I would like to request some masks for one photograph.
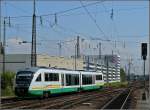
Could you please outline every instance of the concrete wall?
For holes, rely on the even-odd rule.
[[[30,55],[28,54],[7,54],[5,58],[6,62],[5,65],[6,71],[11,71],[15,72],[21,69],[23,69],[29,67],[30,67]],[[2,67],[3,64],[2,62],[3,60],[2,61],[3,57],[1,54],[0,57],[0,72],[2,72],[3,65]]]

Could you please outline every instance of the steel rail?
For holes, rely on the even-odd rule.
[[[105,109],[109,104],[110,106],[110,102],[111,103],[119,97],[124,91],[122,92],[113,98],[104,105],[101,109]]]
[[[124,109],[125,105],[126,104],[129,97],[132,91],[130,88],[130,91],[127,96],[125,100],[120,109]]]
[[[123,109],[125,106],[126,105],[127,101],[132,91],[130,88],[129,91],[128,90],[126,90],[122,92],[119,94],[117,96],[111,99],[110,101],[107,102],[101,109],[105,109],[112,105],[111,104],[112,104],[121,98],[120,98],[123,94],[126,95],[126,93],[125,92],[128,92],[126,98],[124,100],[123,103],[120,104],[121,106],[119,109]],[[113,108],[111,108],[112,110]],[[125,93],[125,94],[124,93]],[[115,106],[115,105],[114,106]],[[110,108],[109,109],[110,109]]]

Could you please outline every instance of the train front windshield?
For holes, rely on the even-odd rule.
[[[21,85],[19,86],[23,85],[26,86],[24,85],[29,86],[29,84],[30,84],[33,77],[33,72],[29,71],[21,71],[17,73],[16,76],[16,84]]]

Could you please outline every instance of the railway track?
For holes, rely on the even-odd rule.
[[[96,99],[96,98],[104,96],[102,97],[105,97],[109,95],[107,94],[112,94],[116,92],[116,95],[119,91],[123,91],[121,89],[119,90],[120,89],[117,90],[108,89],[104,90],[97,91],[83,92],[74,94],[64,95],[66,96],[53,97],[46,99],[40,100],[42,99],[34,99],[26,100],[28,99],[22,100],[18,100],[15,102],[10,103],[6,103],[6,102],[1,104],[1,108],[4,109],[31,109],[36,108],[45,109],[50,108],[54,109],[67,108],[71,108],[75,105],[79,104],[80,103],[86,102],[92,99]]]
[[[14,96],[15,97],[5,97],[1,98],[1,103],[7,103],[16,101],[20,100],[22,100],[18,98]]]
[[[109,101],[107,101],[109,102],[105,104],[101,109],[128,109],[128,102],[130,99],[130,95],[132,91],[131,89],[128,89],[119,94],[111,100]]]
[[[92,97],[88,100],[81,102],[83,101],[79,101],[79,103],[75,103],[73,106],[67,105],[71,107],[67,107],[67,110],[68,108],[71,109],[98,109],[102,107],[100,106],[103,106],[107,101],[112,99],[114,97],[119,93],[120,93],[125,90],[125,88],[123,89],[118,90],[120,89],[118,89],[110,91],[107,91],[103,93],[99,94],[96,95]],[[66,108],[66,107],[63,107],[63,109]]]
[[[49,99],[32,99],[34,98],[26,99],[20,98],[2,99],[1,102],[2,100],[1,107],[3,109],[37,109],[35,108],[44,109],[100,109],[98,108],[106,109],[104,108],[109,109],[114,107],[114,109],[119,109],[128,107],[128,103],[130,100],[130,95],[132,91],[132,90],[140,88],[139,84],[135,83],[138,85],[133,84],[125,91],[126,88],[115,89],[113,88],[106,88],[102,90],[91,91],[87,91],[83,92],[69,94],[56,96],[48,98]],[[117,107],[115,106],[116,104],[117,106]]]

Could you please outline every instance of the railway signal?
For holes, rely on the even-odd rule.
[[[147,52],[147,43],[142,43],[142,49],[141,47],[142,51],[142,54],[143,60],[146,60]]]
[[[144,83],[143,81],[144,85],[144,89],[145,89],[145,63],[146,58],[147,54],[147,43],[142,43],[141,46],[141,51],[142,57],[144,61],[144,70],[143,68],[144,72],[143,70],[144,76]],[[145,100],[146,100],[146,95],[145,90],[144,91],[144,93],[142,95],[142,99]]]

